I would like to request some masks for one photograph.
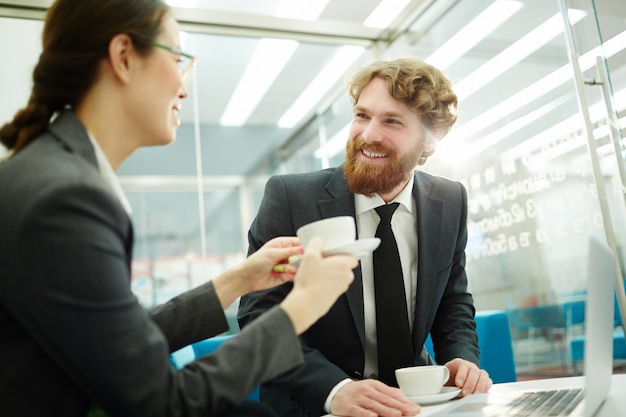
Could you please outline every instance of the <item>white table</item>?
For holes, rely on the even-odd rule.
[[[504,393],[520,389],[529,390],[559,388],[566,388],[581,387],[584,382],[584,377],[565,377],[563,378],[558,378],[534,380],[510,383],[496,384],[491,388],[490,393]],[[612,376],[611,390],[608,397],[595,417],[626,417],[626,407],[623,400],[626,396],[626,374],[616,374]],[[427,417],[451,405],[449,401],[445,403],[421,407],[421,412],[415,417]],[[334,417],[331,414],[322,417]]]

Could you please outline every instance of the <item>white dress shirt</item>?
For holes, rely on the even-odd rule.
[[[94,148],[96,158],[98,165],[99,171],[102,177],[111,190],[113,194],[118,200],[130,217],[132,214],[132,208],[120,184],[116,174],[94,136],[88,131],[89,138]]]
[[[393,201],[400,203],[391,220],[391,224],[397,244],[400,257],[403,274],[409,326],[413,328],[416,291],[417,261],[416,207],[412,192],[414,179],[412,175],[409,183]],[[373,267],[373,256],[370,255],[361,259],[361,265],[363,288],[365,333],[366,342],[365,351],[365,363],[364,376],[369,377],[377,375],[378,369],[377,343]],[[358,235],[359,239],[370,238],[374,237],[380,220],[375,208],[386,203],[380,196],[367,197],[358,193],[355,197],[355,206]]]
[[[413,329],[416,294],[417,260],[417,212],[412,192],[414,183],[414,176],[412,175],[409,182],[401,192],[392,202],[400,203],[391,220],[392,229],[397,243],[403,274],[409,326]],[[373,257],[371,254],[360,259],[362,275],[364,307],[365,335],[365,358],[364,375],[367,379],[378,374],[378,365],[375,304],[373,268]],[[358,239],[374,238],[380,219],[374,208],[385,204],[384,200],[378,195],[370,197],[355,193],[355,208]],[[337,391],[351,380],[345,379],[336,385],[329,394],[325,403],[325,411],[330,413],[330,404]]]

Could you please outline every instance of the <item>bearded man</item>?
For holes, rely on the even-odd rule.
[[[459,387],[462,395],[489,391],[492,382],[487,373],[479,368],[477,337],[475,330],[473,298],[467,289],[464,252],[467,240],[467,198],[465,189],[460,183],[415,170],[434,152],[436,145],[448,132],[456,120],[457,98],[448,79],[437,69],[416,58],[376,62],[357,71],[348,86],[354,110],[346,151],[346,161],[342,166],[311,173],[274,176],[268,180],[259,211],[249,231],[249,254],[253,253],[273,237],[293,234],[303,225],[324,218],[347,215],[355,218],[359,240],[374,237],[379,221],[378,206],[397,204],[391,222],[401,266],[405,305],[397,320],[409,321],[406,342],[402,343],[409,357],[393,367],[434,364],[423,344],[430,332],[437,362],[449,368],[451,376],[447,384]],[[419,413],[419,407],[398,389],[392,371],[382,369],[377,333],[377,311],[391,307],[376,303],[373,256],[364,256],[355,270],[355,281],[327,314],[300,337],[306,361],[303,365],[261,386],[261,400],[273,408],[282,416],[318,416],[328,413],[339,416],[407,416]],[[292,287],[289,283],[271,290],[249,294],[241,299],[238,318],[242,327],[282,300]]]

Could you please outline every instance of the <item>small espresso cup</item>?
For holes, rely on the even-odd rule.
[[[300,240],[302,245],[306,248],[311,238],[317,236],[321,238],[323,242],[323,250],[329,250],[338,248],[349,244],[355,241],[356,233],[355,219],[350,216],[339,216],[324,219],[307,224],[299,228],[296,233]]]
[[[406,397],[413,397],[431,395],[440,393],[444,384],[448,381],[450,374],[447,367],[440,365],[429,365],[427,366],[415,366],[397,369],[395,371],[395,375],[400,389]]]

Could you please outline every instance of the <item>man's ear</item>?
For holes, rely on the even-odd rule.
[[[437,145],[440,140],[445,136],[447,132],[442,129],[437,129],[433,130],[425,129],[424,132],[425,136],[423,152],[429,156],[434,152]]]
[[[433,154],[438,141],[438,140],[433,137],[426,140],[424,144],[423,153],[427,154],[429,156]]]
[[[132,39],[126,34],[119,34],[110,39],[108,51],[109,55],[108,57],[111,69],[115,77],[124,83],[128,83],[130,80],[131,63],[134,56],[134,49]]]

